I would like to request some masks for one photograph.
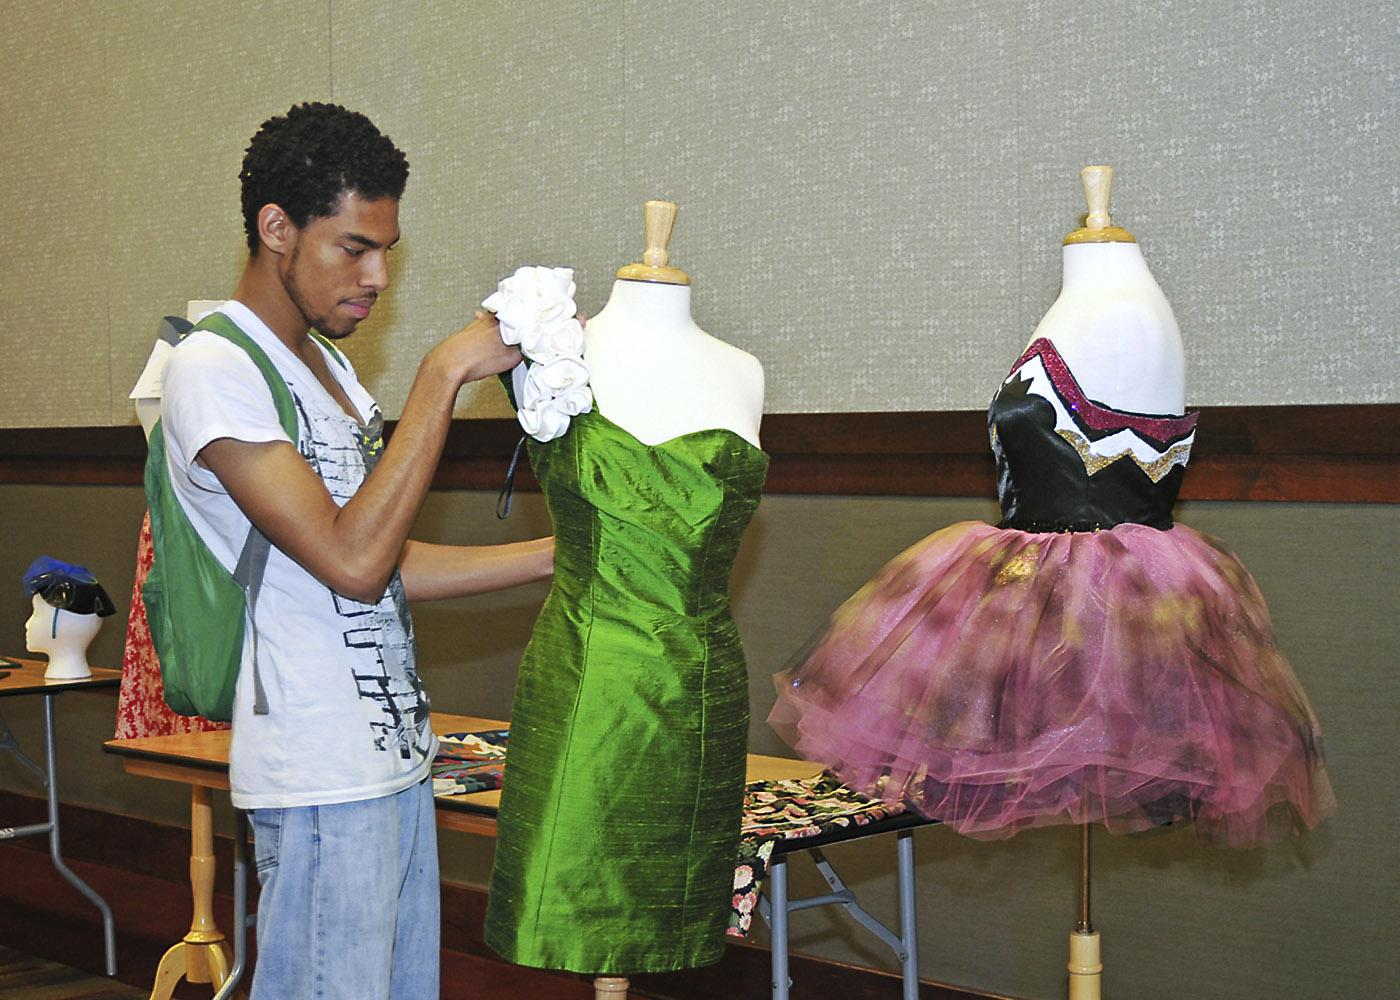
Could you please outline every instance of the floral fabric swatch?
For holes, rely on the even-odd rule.
[[[434,796],[464,794],[499,789],[502,785],[509,730],[503,729],[468,733],[453,733],[439,736],[439,748],[431,769]]]
[[[728,935],[743,938],[750,929],[766,872],[778,842],[811,838],[845,828],[861,827],[902,813],[906,810],[902,804],[870,799],[845,786],[828,772],[811,778],[751,782],[746,786],[740,845]]]

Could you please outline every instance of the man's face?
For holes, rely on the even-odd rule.
[[[335,214],[311,220],[297,232],[296,241],[285,261],[282,274],[284,286],[309,326],[330,339],[347,337],[370,312],[379,294],[389,286],[387,254],[399,238],[398,201],[391,197],[365,199],[350,191],[342,196]]]

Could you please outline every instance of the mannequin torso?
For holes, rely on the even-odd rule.
[[[170,328],[167,324],[162,323],[162,336],[158,341],[149,360],[129,398],[133,400],[135,411],[148,441],[154,426],[160,417],[161,376],[170,356],[169,352],[179,341],[179,331]],[[188,300],[186,318],[190,324],[196,323],[222,305],[222,300]]]
[[[1135,242],[1072,243],[1063,248],[1064,273],[1061,293],[1037,327],[1031,341],[1044,337],[1052,342],[1088,397],[1112,409],[1144,414],[1182,414],[1185,403],[1184,349],[1171,308],[1151,275]]]
[[[156,397],[137,398],[134,402],[137,417],[142,427],[145,436],[148,441],[155,424],[160,419],[160,399]]]
[[[715,428],[728,429],[758,447],[764,390],[764,374],[758,359],[703,332],[690,316],[690,286],[618,279],[605,308],[585,324],[585,356],[597,408],[606,418],[651,446],[696,431]]]

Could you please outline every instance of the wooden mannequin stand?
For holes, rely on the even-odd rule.
[[[598,977],[594,979],[595,1000],[626,1000],[630,980],[624,977]]]
[[[216,994],[228,978],[231,965],[231,950],[223,933],[216,927],[211,908],[215,870],[214,846],[212,824],[212,793],[210,788],[192,785],[192,815],[190,869],[193,892],[193,918],[189,932],[166,952],[159,963],[150,1000],[169,1000],[181,977],[192,983],[211,983]]]
[[[1091,825],[1081,825],[1081,865],[1079,918],[1069,940],[1069,1000],[1100,1000],[1102,968],[1099,933],[1093,929],[1090,917],[1090,861]]]

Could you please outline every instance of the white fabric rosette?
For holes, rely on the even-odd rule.
[[[511,375],[516,398],[518,419],[526,433],[543,442],[559,437],[566,431],[572,417],[591,409],[592,395],[588,383],[588,370],[579,358],[558,357],[548,362],[517,366]]]
[[[568,268],[525,266],[499,283],[497,291],[485,299],[482,306],[496,314],[504,343],[519,346],[526,360],[511,373],[519,423],[527,434],[545,443],[564,434],[572,417],[592,409],[592,395],[588,385],[588,371],[583,361],[584,331],[575,316],[573,271]]]
[[[483,307],[495,313],[500,323],[503,341],[509,345],[520,345],[523,354],[534,360],[546,361],[559,354],[582,353],[581,330],[576,342],[569,329],[577,326],[572,269],[526,266],[500,282],[497,290],[484,300]]]

